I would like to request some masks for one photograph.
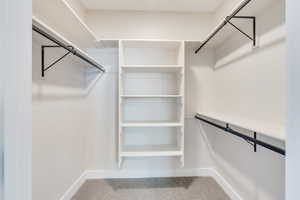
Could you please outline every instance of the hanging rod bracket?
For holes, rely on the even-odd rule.
[[[233,17],[227,16],[225,19],[226,23],[230,24],[233,27],[249,39],[253,42],[253,46],[256,46],[256,17],[254,16],[231,16]],[[252,36],[251,36],[245,32],[240,28],[231,22],[230,20],[234,18],[236,19],[240,19],[251,20],[252,24]]]
[[[257,152],[257,132],[254,132],[253,136],[253,140],[249,140],[248,138],[243,138],[246,142],[252,146],[253,146],[254,152]],[[230,128],[228,123],[226,123],[225,131],[228,132],[236,132],[235,130]]]
[[[42,45],[41,48],[41,76],[43,77],[45,76],[45,72],[51,68],[62,60],[67,56],[73,52],[69,51],[59,58],[57,59],[47,66],[45,66],[45,52],[46,54],[45,50],[48,48],[62,48],[61,46],[55,45]],[[69,48],[74,49],[72,46],[68,46]]]
[[[213,122],[208,119],[206,118],[208,117],[203,117],[199,114],[197,114],[196,113],[195,118],[208,124],[219,129],[243,139],[253,146],[254,148],[254,152],[258,151],[257,150],[257,145],[258,145],[265,148],[285,156],[285,150],[281,148],[265,142],[257,139],[257,132],[254,132],[254,136],[252,137],[234,130],[229,127],[229,122],[228,124],[227,122],[225,127],[216,123]]]

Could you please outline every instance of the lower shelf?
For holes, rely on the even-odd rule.
[[[143,146],[126,146],[124,147],[122,152],[120,152],[120,156],[123,157],[151,157],[170,156],[183,156],[183,151],[178,148],[179,147],[168,145],[156,145],[152,146],[147,145]]]

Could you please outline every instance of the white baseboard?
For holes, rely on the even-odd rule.
[[[76,193],[86,180],[93,179],[105,179],[112,178],[110,179],[119,178],[133,178],[168,177],[188,177],[192,176],[201,177],[213,177],[216,181],[223,189],[232,200],[243,200],[239,195],[233,188],[215,169],[211,168],[195,168],[193,169],[189,169],[167,170],[149,171],[139,170],[141,171],[135,170],[88,170],[83,173],[72,185],[67,191],[61,198],[60,200],[70,200]]]
[[[225,192],[230,198],[232,200],[243,200],[242,198],[234,189],[224,177],[216,170],[212,168],[208,170],[211,170],[211,176],[222,188]]]
[[[76,193],[84,183],[86,180],[86,172],[83,172],[79,178],[70,186],[66,192],[60,199],[61,200],[71,200],[71,199]]]
[[[204,168],[202,169],[187,169],[167,170],[151,170],[147,171],[143,170],[94,170],[86,171],[86,175],[87,179],[92,179],[121,178],[145,178],[166,177],[173,177],[194,176],[210,176],[210,174],[208,174],[208,169]]]

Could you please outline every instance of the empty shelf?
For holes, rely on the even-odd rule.
[[[180,98],[184,96],[181,95],[121,95],[122,98]]]
[[[184,154],[183,153],[177,146],[173,145],[147,145],[143,146],[125,146],[122,151],[121,154],[122,157],[150,157],[169,156],[181,156]]]
[[[183,67],[184,66],[172,65],[123,65],[122,68],[124,71],[131,72],[141,71],[144,72],[156,72],[154,71],[163,72],[176,72],[180,71]]]
[[[179,122],[126,122],[121,124],[122,127],[179,127],[183,126],[183,124]]]

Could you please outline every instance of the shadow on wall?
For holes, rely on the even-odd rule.
[[[237,191],[245,200],[254,200],[258,199],[271,200],[280,200],[284,199],[285,189],[285,158],[281,155],[259,146],[257,148],[257,152],[255,153],[252,146],[242,139],[222,131],[203,123],[199,123],[199,132],[205,140],[215,164],[217,170]],[[280,146],[284,146],[284,143],[264,136],[258,135],[258,139]],[[250,136],[254,133],[247,130],[235,127],[232,128]]]
[[[103,73],[97,69],[93,67],[81,60],[77,57],[71,54],[64,58],[52,67],[46,71],[44,77],[41,76],[41,45],[56,45],[40,35],[36,33],[33,33],[33,48],[32,70],[33,92],[33,98],[39,99],[43,98],[48,99],[57,100],[69,98],[81,98],[87,96],[98,80],[102,77]],[[67,52],[62,48],[46,48],[45,51],[45,67],[48,66]]]
[[[217,48],[215,53],[216,59],[215,68],[217,68],[228,65],[232,63],[242,59],[248,56],[253,54],[257,54],[274,45],[284,42],[286,38],[285,33],[285,1],[272,0],[272,5],[268,7],[268,12],[264,12],[260,15],[256,16],[256,45],[254,48],[251,41],[242,34],[229,25],[226,25],[226,29],[234,29],[234,34],[228,38]],[[235,24],[248,34],[252,34],[252,23],[243,21],[239,19],[232,19],[231,22]],[[222,36],[222,31],[218,34]]]

